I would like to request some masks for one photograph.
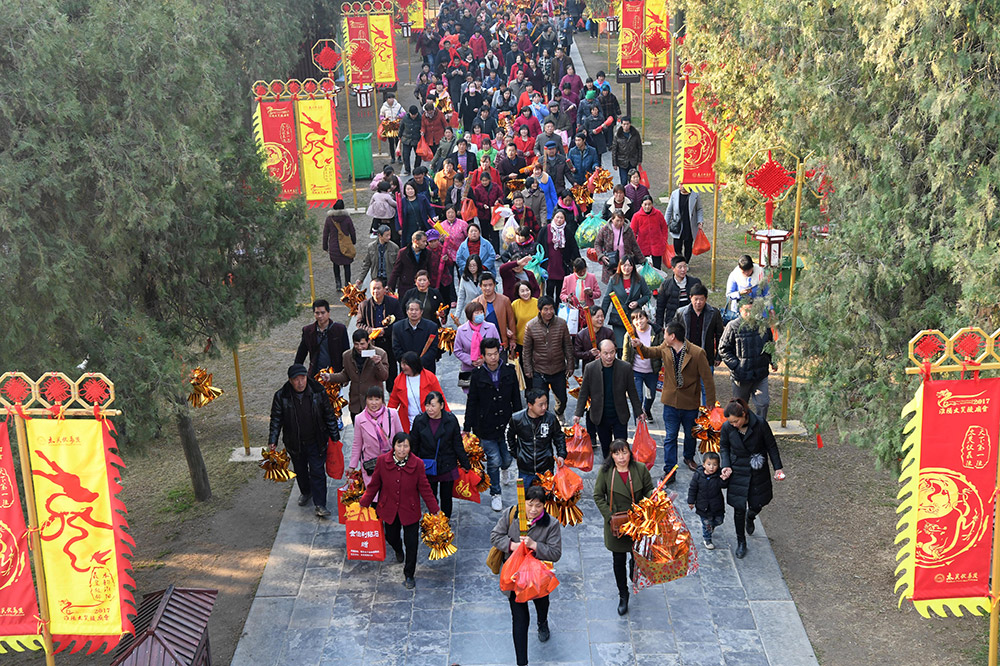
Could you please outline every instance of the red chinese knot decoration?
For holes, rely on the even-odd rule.
[[[765,219],[767,228],[771,230],[773,221],[774,202],[791,187],[795,184],[795,173],[789,170],[779,162],[773,159],[771,151],[768,151],[768,159],[745,177],[746,184],[758,192],[765,200]]]

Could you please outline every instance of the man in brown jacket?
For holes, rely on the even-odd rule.
[[[509,298],[496,291],[496,279],[491,273],[484,273],[480,279],[481,294],[475,298],[473,302],[482,304],[486,314],[486,321],[495,325],[500,335],[502,346],[511,351],[516,344],[516,318]]]
[[[657,347],[649,348],[636,339],[631,339],[631,345],[647,358],[659,356],[663,360],[664,378],[661,399],[663,406],[663,418],[665,430],[664,444],[664,474],[668,473],[677,462],[677,439],[679,428],[683,424],[685,430],[684,461],[691,470],[698,470],[693,458],[695,454],[695,441],[692,430],[701,402],[701,382],[705,384],[706,404],[713,405],[716,399],[714,376],[704,351],[699,347],[685,340],[684,324],[672,320],[665,328],[664,342]]]
[[[388,376],[388,361],[386,352],[374,346],[370,341],[368,332],[359,328],[352,333],[353,348],[343,353],[343,372],[330,374],[329,380],[344,385],[350,382],[349,395],[349,407],[352,423],[357,414],[364,410],[367,391],[371,386],[381,386]]]
[[[522,358],[522,368],[526,378],[531,376],[531,387],[547,391],[551,388],[556,398],[556,416],[562,421],[566,407],[567,397],[567,380],[573,373],[575,362],[572,346],[572,339],[565,321],[555,315],[555,301],[549,296],[544,296],[538,299],[539,316],[528,323],[525,330]]]

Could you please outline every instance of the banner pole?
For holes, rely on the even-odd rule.
[[[607,48],[607,67],[606,71],[609,77],[611,74],[611,32],[609,28],[606,32],[607,32],[607,39],[608,43]]]
[[[307,255],[309,271],[310,290],[312,302],[315,302],[316,298],[314,278],[313,263],[311,252],[311,248],[307,247]]]
[[[410,38],[404,38],[406,42],[407,48],[407,53],[408,75],[408,82],[412,84],[412,64],[410,50]]]
[[[234,347],[233,352],[234,368],[237,388],[240,416],[242,435],[245,453],[246,455],[250,456],[250,448],[246,415],[240,368],[237,348]]]
[[[673,31],[669,31],[670,63],[670,72],[669,76],[670,80],[670,98],[669,121],[670,125],[668,129],[669,141],[668,168],[668,178],[669,190],[672,192],[674,188],[674,144],[675,122],[675,109],[676,105],[675,92],[675,76],[676,70],[675,45]]]
[[[991,575],[991,585],[990,596],[992,601],[991,605],[989,639],[988,666],[998,666],[998,634],[1000,634],[1000,608],[996,602],[997,596],[1000,592],[1000,532],[994,524]],[[1000,496],[994,501],[995,517],[1000,509]],[[998,482],[1000,482],[1000,458],[998,458],[997,471]]]
[[[645,105],[646,89],[648,85],[646,77],[644,75],[640,81],[641,96],[641,131],[640,133],[642,137],[646,137],[645,130]]]
[[[713,230],[711,256],[711,288],[714,292],[716,288],[716,269],[717,265],[716,260],[718,221],[720,199],[719,152],[720,154],[719,141],[719,137],[717,134],[716,139],[716,157],[714,167],[715,174],[714,185],[713,218]]]
[[[798,256],[798,246],[803,185],[804,181],[804,163],[800,159],[797,164],[796,184],[796,202],[793,235],[793,249],[791,262],[792,264],[787,307],[791,308]],[[784,372],[782,394],[781,427],[786,427],[787,420],[790,367],[790,360],[786,357],[784,364]],[[790,340],[790,329],[786,329],[785,333],[786,339],[786,349]]]
[[[51,629],[49,625],[50,613],[48,605],[47,588],[41,552],[40,534],[36,510],[33,480],[28,448],[28,443],[24,421],[20,415],[15,414],[15,428],[28,517],[28,532],[31,554],[36,577],[42,640],[44,645],[47,666],[55,666]]]

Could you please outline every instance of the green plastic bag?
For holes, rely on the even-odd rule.
[[[577,244],[580,249],[585,249],[593,247],[597,235],[601,227],[606,223],[600,213],[596,212],[591,212],[579,225],[576,231],[575,236]]]

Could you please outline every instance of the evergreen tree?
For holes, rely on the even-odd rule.
[[[305,246],[314,234],[301,201],[277,205],[278,187],[265,173],[249,127],[251,79],[283,77],[297,60],[312,7],[292,0],[146,3],[133,0],[78,0],[62,2],[24,1],[0,4],[0,286],[0,307],[6,323],[0,366],[37,375],[46,370],[74,371],[82,359],[114,380],[130,438],[148,440],[171,418],[177,422],[198,499],[210,497],[208,481],[185,403],[188,371],[198,363],[208,340],[229,349],[292,317],[302,280]]]
[[[781,142],[801,156],[813,150],[816,157],[807,167],[824,166],[836,190],[830,200],[833,230],[829,241],[809,241],[810,268],[796,285],[794,305],[781,324],[790,335],[795,373],[807,373],[809,380],[793,405],[794,414],[825,431],[837,431],[853,442],[873,447],[882,464],[896,465],[901,439],[899,412],[917,384],[904,376],[907,342],[919,329],[936,328],[950,332],[971,323],[992,332],[1000,325],[997,216],[1000,73],[1000,18],[995,1],[886,3],[874,0],[765,2],[761,0],[682,0],[679,7],[687,11],[687,39],[680,54],[685,61],[708,64],[697,76],[705,106],[718,102],[707,114],[739,128],[727,172],[728,182],[739,183],[741,167],[754,150]],[[762,226],[763,212],[737,183],[722,194],[728,219],[755,220]],[[805,199],[803,225],[807,228],[818,221],[816,200]],[[791,230],[792,199],[776,214],[776,224]]]

